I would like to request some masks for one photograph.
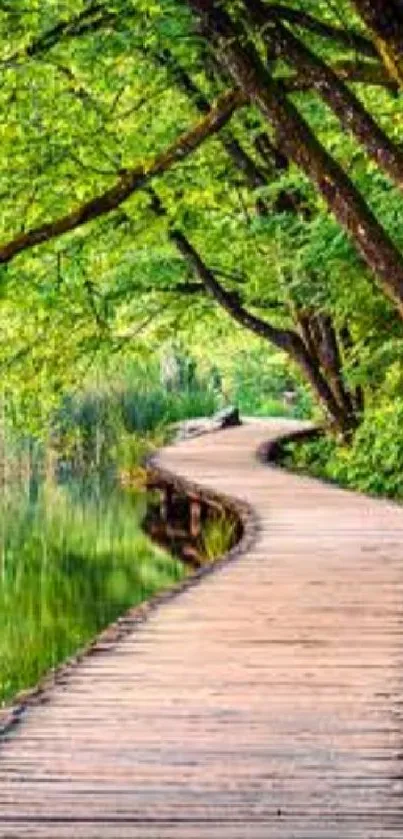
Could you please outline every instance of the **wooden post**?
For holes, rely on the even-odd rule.
[[[168,524],[171,518],[172,508],[172,499],[173,493],[172,488],[168,485],[167,485],[161,489],[160,500],[160,516],[162,521]]]
[[[200,534],[201,528],[201,502],[199,498],[190,498],[190,536],[193,538],[198,538]]]

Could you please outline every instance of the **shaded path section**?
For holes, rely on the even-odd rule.
[[[161,465],[191,480],[246,501],[257,513],[260,529],[250,551],[160,607],[145,622],[115,646],[85,660],[49,693],[47,703],[29,709],[20,723],[0,744],[0,837],[79,837],[89,839],[382,839],[403,836],[402,758],[403,748],[403,640],[403,510],[395,504],[373,500],[259,464],[254,454],[259,443],[290,429],[292,422],[254,422],[166,449],[160,456]]]

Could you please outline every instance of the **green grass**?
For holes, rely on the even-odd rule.
[[[185,573],[183,565],[152,544],[140,529],[139,519],[144,501],[136,496],[117,492],[110,497],[72,502],[65,489],[53,486],[42,490],[38,502],[32,506],[24,495],[9,492],[2,500],[0,540],[0,702],[4,702],[18,691],[35,684],[45,672],[65,659],[131,606],[149,598],[154,594],[181,579]]]
[[[204,524],[201,536],[201,544],[202,550],[208,561],[213,561],[225,555],[230,549],[234,543],[236,523],[229,515],[223,513],[220,517],[211,519]]]

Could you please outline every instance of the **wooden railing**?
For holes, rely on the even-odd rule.
[[[214,498],[185,486],[177,479],[167,475],[159,470],[149,469],[147,484],[149,496],[147,514],[143,523],[143,527],[152,539],[194,567],[200,567],[211,559],[206,553],[204,542],[204,536],[209,523],[214,522],[221,523],[225,521],[232,526],[226,529],[230,535],[229,542],[225,547],[228,552],[241,540],[243,533],[243,522],[236,510],[220,498]]]

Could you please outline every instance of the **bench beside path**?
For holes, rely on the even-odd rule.
[[[255,456],[258,445],[302,424],[283,420],[255,421],[162,450],[159,465],[191,481],[246,502],[257,516],[258,526],[253,545],[240,556],[161,605],[119,642],[83,660],[49,691],[45,701],[28,707],[19,724],[0,740],[0,838],[5,839],[231,839],[399,839],[403,836],[403,509],[397,505],[367,498],[260,463]]]

